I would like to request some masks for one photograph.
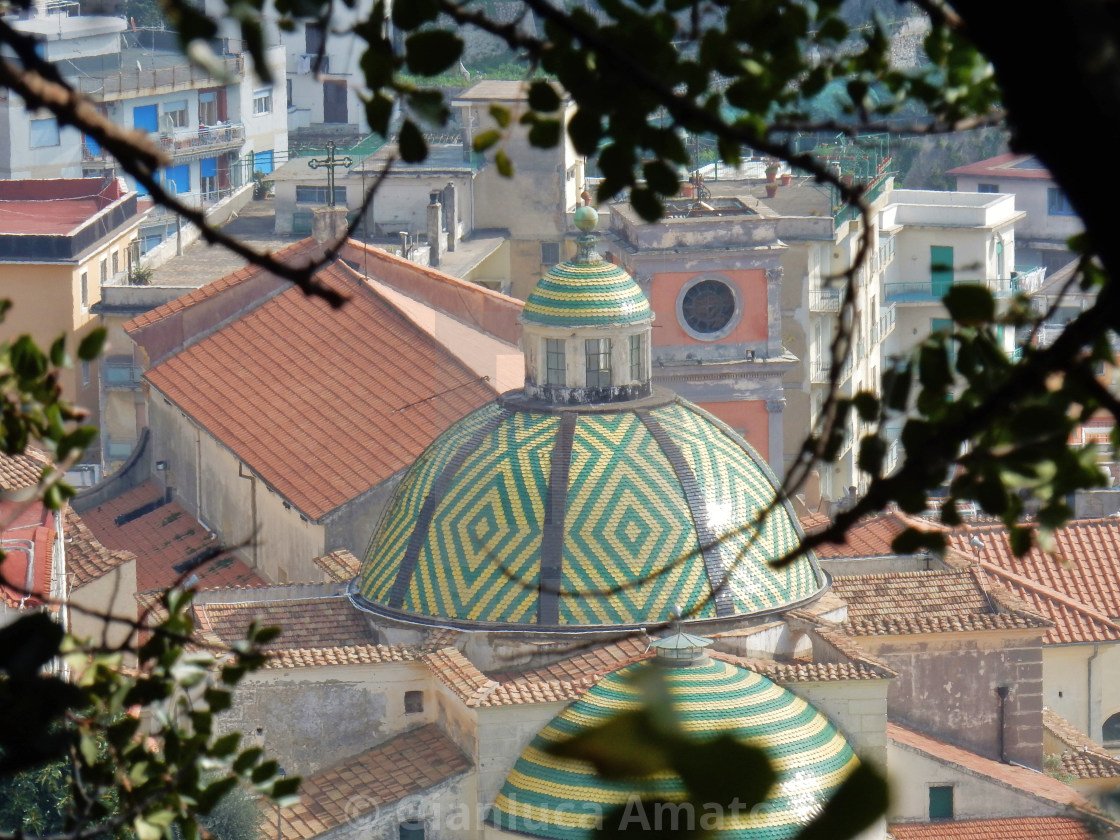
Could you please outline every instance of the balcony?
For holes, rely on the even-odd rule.
[[[810,380],[811,384],[829,384],[829,380],[831,367],[831,360],[827,358],[814,359],[810,364]],[[843,384],[851,377],[853,365],[850,355],[846,360],[841,370],[837,384]]]
[[[841,287],[826,287],[824,288],[811,288],[809,292],[809,308],[811,312],[836,313],[840,311],[843,294]]]
[[[954,284],[953,282],[927,280],[911,282],[891,282],[883,284],[884,295],[887,301],[898,303],[916,303],[939,302]],[[1011,280],[961,280],[956,282],[961,285],[980,285],[986,287],[997,299],[1007,297],[1010,292]]]
[[[896,326],[896,319],[897,317],[896,306],[893,302],[880,307],[880,315],[878,321],[871,326],[872,335],[871,340],[872,344],[883,341],[887,336],[893,332]]]
[[[1010,283],[1012,292],[1031,294],[1038,290],[1046,279],[1046,267],[1035,267],[1012,271]]]
[[[201,127],[197,129],[176,129],[170,134],[161,134],[159,141],[162,148],[173,156],[188,153],[202,152],[215,154],[223,151],[239,149],[245,140],[245,129],[243,124],[230,124],[226,125]]]
[[[143,373],[142,368],[134,363],[130,357],[107,357],[101,365],[102,382],[107,390],[137,390],[140,386],[140,379]]]
[[[78,75],[68,78],[69,83],[77,90],[95,101],[107,101],[178,90],[193,89],[229,84],[229,79],[240,78],[244,72],[244,58],[240,55],[216,58],[218,75],[213,75],[208,71],[189,63],[177,63],[167,66],[145,69],[125,70],[118,74],[98,75]]]

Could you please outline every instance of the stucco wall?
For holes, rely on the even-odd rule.
[[[1008,759],[1039,768],[1042,760],[1042,648],[1039,634],[960,633],[956,634],[923,634],[916,636],[861,636],[859,644],[899,674],[891,683],[889,699],[891,717],[930,735],[994,759],[999,760],[999,700],[995,689],[1002,685],[1010,688],[1005,711],[1005,748]]]
[[[1098,742],[1102,740],[1102,724],[1112,715],[1120,712],[1120,644],[1047,645],[1043,650],[1044,704],[1069,721],[1079,730]]]
[[[98,617],[89,615],[85,610],[109,614],[135,620],[137,616],[137,604],[133,596],[137,592],[135,562],[133,561],[121,565],[99,578],[82,587],[71,591],[70,601],[74,607],[70,612],[70,633],[79,638],[92,638],[100,642],[103,638],[110,647],[121,643],[131,634],[131,627],[121,623],[104,621]]]
[[[270,669],[250,675],[236,690],[232,709],[218,717],[221,731],[241,731],[248,742],[254,738],[292,774],[306,775],[368,749],[402,731],[435,721],[438,708],[428,682],[430,674],[422,663],[389,663],[363,666],[332,666],[328,668]],[[425,691],[424,712],[404,714],[404,692],[414,690]]]

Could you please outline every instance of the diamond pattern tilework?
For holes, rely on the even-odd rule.
[[[509,417],[468,455],[437,508],[404,608],[427,614],[459,616],[473,621],[534,622],[538,593],[537,579],[551,452],[559,419],[556,415],[518,412]]]
[[[673,404],[651,411],[652,416],[670,433],[691,467],[705,501],[710,526],[724,558],[724,568],[729,570],[730,586],[740,612],[754,612],[800,601],[817,593],[824,584],[813,560],[803,557],[777,570],[769,562],[783,555],[797,545],[800,538],[792,510],[784,505],[767,516],[760,530],[754,527],[754,521],[774,496],[777,481],[764,462],[729,429],[695,406],[680,400]]]
[[[686,737],[704,741],[726,733],[745,743],[766,749],[779,772],[778,783],[770,795],[764,812],[727,816],[725,827],[714,836],[747,840],[776,840],[795,836],[821,802],[828,797],[858,763],[848,744],[825,717],[808,703],[756,673],[714,659],[704,665],[662,671]],[[585,840],[591,836],[597,812],[626,802],[635,786],[601,779],[588,763],[551,757],[544,747],[641,704],[641,694],[632,677],[651,666],[647,659],[607,675],[543,729],[522,753],[491,810],[490,819],[500,828],[553,840]],[[642,788],[672,800],[682,800],[685,788],[677,776],[663,776],[642,780]]]
[[[648,430],[633,412],[581,415],[573,443],[568,492],[567,534],[563,564],[561,621],[568,624],[625,623],[668,620],[671,607],[677,603],[699,608],[693,617],[710,617],[716,613],[709,602],[710,590],[690,513],[673,469]]]
[[[601,260],[593,263],[566,262],[553,267],[538,283],[526,302],[522,317],[524,321],[537,324],[571,327],[609,324],[614,325],[638,323],[652,318],[652,311],[647,299],[633,279],[619,266]]]
[[[503,410],[498,403],[492,402],[466,416],[434,441],[421,455],[406,474],[395,494],[371,543],[369,557],[363,568],[359,590],[373,601],[386,601],[414,527],[416,517],[430,488],[465,440],[488,423]]]

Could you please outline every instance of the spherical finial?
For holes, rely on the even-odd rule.
[[[584,205],[577,208],[573,216],[573,222],[578,229],[584,232],[590,232],[596,229],[598,221],[598,213],[594,208],[588,205]]]
[[[675,604],[671,606],[669,613],[671,618],[675,621],[679,621],[682,619],[684,612],[683,607],[679,604]]]

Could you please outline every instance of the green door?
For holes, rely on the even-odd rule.
[[[931,295],[940,300],[948,292],[953,283],[954,277],[954,267],[953,246],[931,246],[930,250],[931,260],[930,270],[931,284]]]

